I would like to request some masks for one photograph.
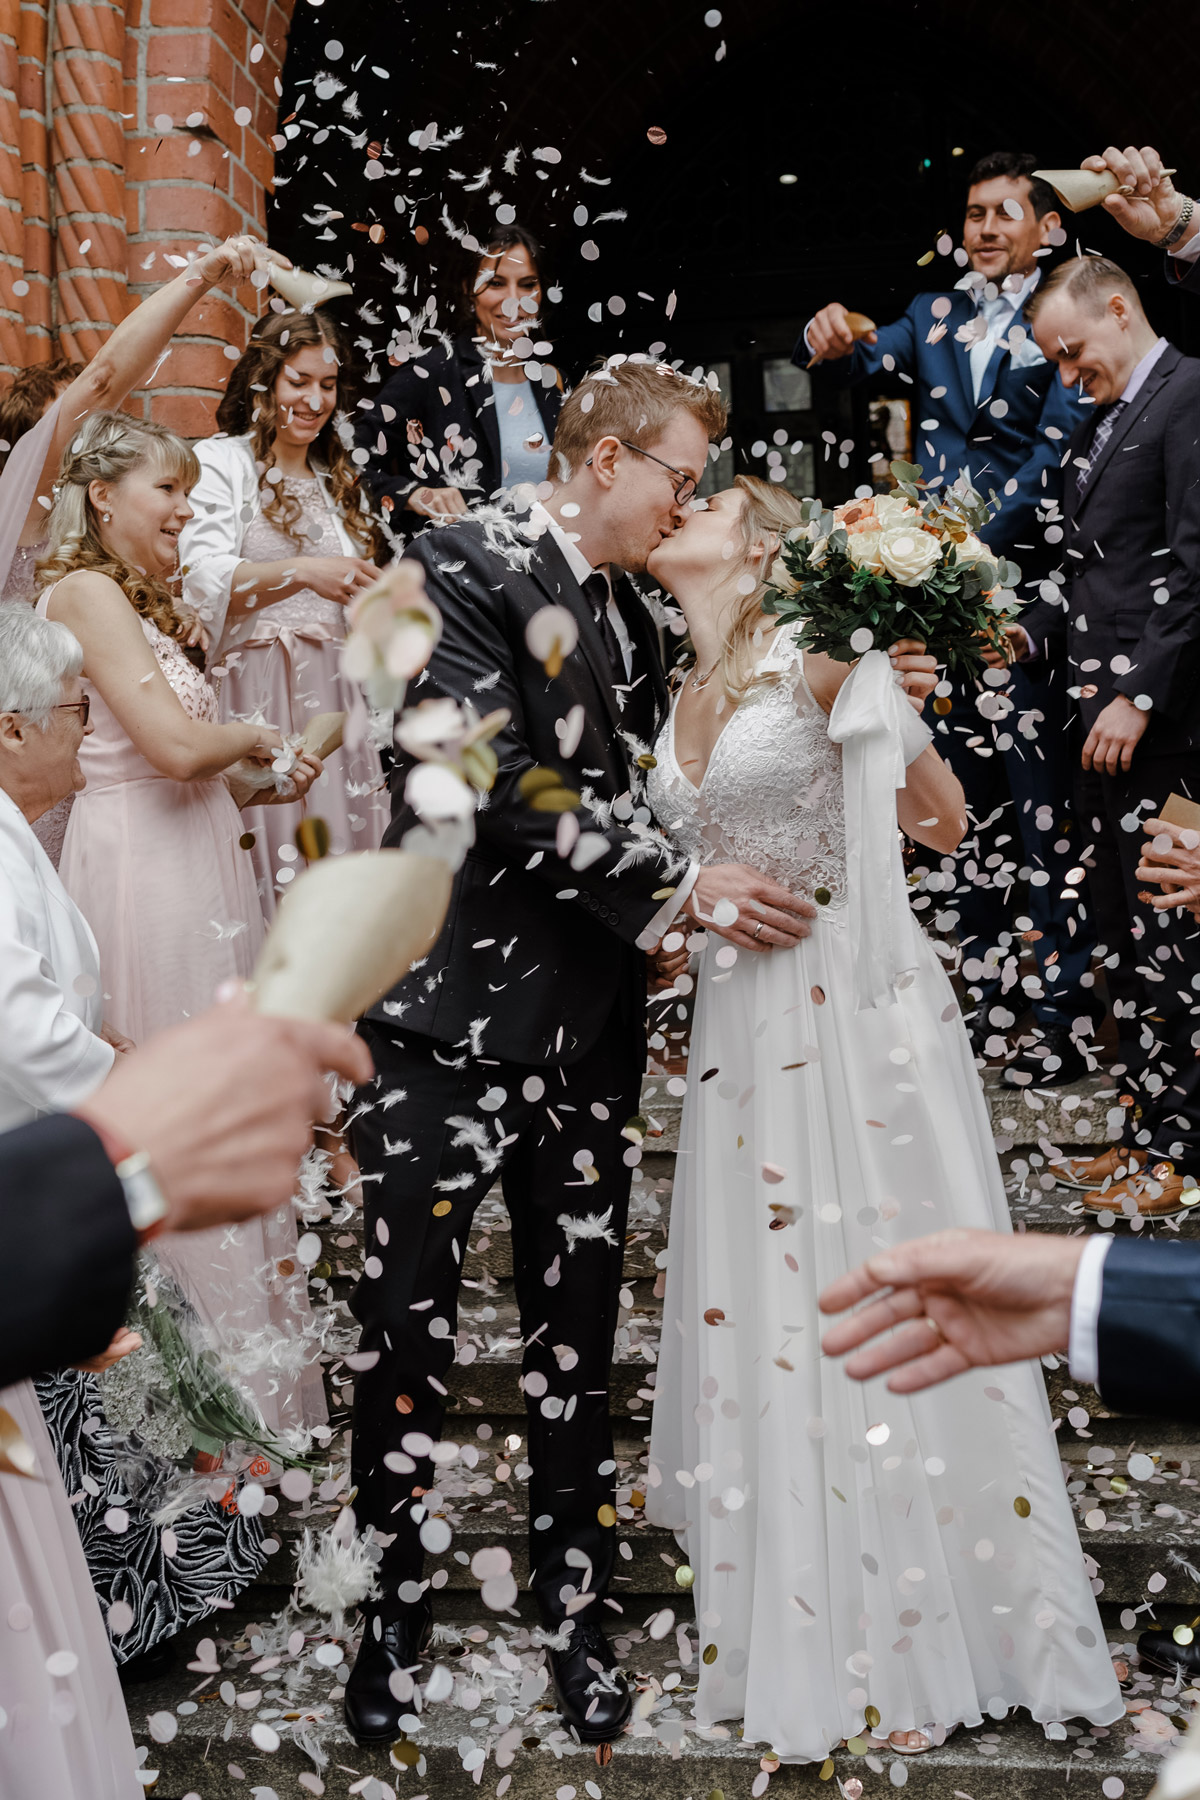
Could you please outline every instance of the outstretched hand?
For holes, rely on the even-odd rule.
[[[902,1244],[864,1263],[827,1287],[818,1300],[822,1312],[836,1314],[876,1294],[878,1298],[827,1330],[821,1342],[827,1356],[856,1352],[846,1363],[846,1374],[861,1381],[896,1370],[887,1385],[893,1393],[911,1393],[936,1385],[967,1370],[1029,1359],[1068,1347],[1074,1279],[1086,1240],[1037,1234],[1006,1236],[982,1230],[950,1230]],[[872,1344],[882,1333],[895,1333]]]

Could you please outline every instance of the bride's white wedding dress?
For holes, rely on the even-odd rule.
[[[794,949],[735,956],[712,934],[696,971],[697,1000],[671,1215],[662,1343],[653,1420],[646,1516],[678,1532],[692,1570],[702,1653],[695,1713],[701,1725],[743,1718],[745,1736],[794,1761],[822,1760],[830,1748],[878,1723],[878,1733],[976,1723],[1021,1706],[1043,1723],[1078,1716],[1109,1724],[1124,1712],[1060,1471],[1041,1371],[1035,1362],[964,1375],[923,1395],[893,1396],[882,1379],[859,1385],[820,1353],[817,1297],[824,1285],[881,1248],[955,1225],[1011,1230],[984,1100],[953,991],[934,949],[907,914],[895,821],[900,705],[884,658],[872,652],[840,694],[831,724],[804,683],[801,656],[785,629],[760,667],[778,676],[752,689],[721,734],[698,790],[675,760],[672,716],[659,740],[648,793],[657,820],[681,850],[702,862],[744,861],[823,904],[810,937]],[[856,1011],[856,995],[878,985],[880,957],[895,961],[884,1004]]]

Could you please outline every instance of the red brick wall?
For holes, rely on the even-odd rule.
[[[277,118],[278,83],[293,0],[58,0],[54,16],[49,127],[46,114],[46,0],[0,0],[0,369],[11,370],[63,353],[88,358],[137,299],[178,271],[167,259],[236,231],[262,234]],[[214,406],[230,366],[224,346],[240,349],[262,300],[249,286],[235,294],[213,293],[198,305],[150,389],[130,405],[192,436],[212,431]]]

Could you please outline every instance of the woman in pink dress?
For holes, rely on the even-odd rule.
[[[282,312],[266,315],[232,373],[217,416],[223,433],[196,446],[201,473],[181,542],[185,600],[209,629],[220,682],[220,709],[223,720],[272,719],[287,735],[300,734],[315,714],[351,710],[356,689],[339,671],[346,603],[374,582],[383,538],[338,430],[349,404],[346,342],[336,324],[317,313]],[[295,832],[305,812],[321,817],[329,828],[331,854],[377,848],[390,814],[378,754],[370,743],[338,749],[306,799],[270,811],[246,809],[246,825],[256,839],[251,851],[266,918],[295,872]]]
[[[108,1021],[134,1043],[205,1008],[222,982],[249,976],[265,932],[251,860],[239,843],[243,822],[224,777],[242,763],[269,763],[283,743],[275,726],[217,722],[216,696],[166,584],[175,567],[180,530],[192,514],[187,496],[198,472],[193,451],[165,428],[103,413],[86,422],[66,452],[56,489],[39,612],[68,626],[82,645],[93,729],[80,754],[86,782],[68,824],[60,870],[62,882],[86,916],[98,943]],[[314,1345],[304,1342],[312,1323],[303,1273],[297,1274],[295,1215],[290,1207],[266,1219],[188,1238],[163,1238],[157,1248],[252,1389],[268,1424],[280,1433],[327,1417]],[[302,793],[321,766],[305,759],[290,778]]]

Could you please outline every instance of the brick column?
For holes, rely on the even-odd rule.
[[[176,273],[188,250],[233,232],[264,233],[266,192],[272,177],[280,73],[293,0],[58,0],[54,13],[49,120],[47,116],[47,0],[0,0],[0,369],[11,370],[62,353],[89,358],[133,303]],[[212,294],[199,305],[149,391],[131,400],[131,408],[193,436],[209,432],[230,364],[225,347],[240,351],[263,301],[249,286],[235,295]]]

